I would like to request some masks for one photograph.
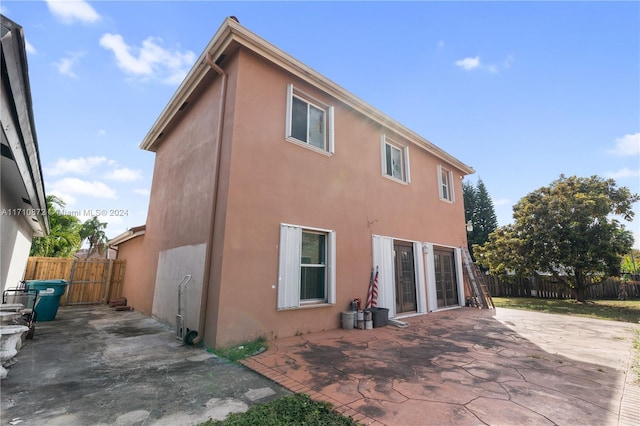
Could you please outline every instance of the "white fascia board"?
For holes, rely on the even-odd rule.
[[[13,126],[5,127],[7,139],[33,208],[39,211],[47,211],[46,201],[35,128],[33,117],[32,104],[28,74],[24,38],[21,27],[9,20],[3,17],[2,25],[6,31],[1,41],[8,78],[9,93],[2,93],[2,110],[3,124],[8,118]],[[49,224],[48,215],[36,215],[40,230],[37,236],[45,236],[49,234]],[[12,96],[17,122],[11,120],[13,107],[6,96]]]

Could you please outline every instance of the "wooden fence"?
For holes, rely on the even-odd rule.
[[[121,296],[126,264],[126,260],[94,259],[62,258],[29,257],[23,280],[38,280],[61,279],[67,281],[66,291],[60,301],[61,305],[96,304],[108,304],[110,300]]]
[[[487,276],[487,285],[491,295],[495,297],[532,297],[552,299],[565,299],[575,297],[570,289],[564,284],[547,277],[538,276],[529,278],[519,279],[515,279],[508,281],[503,281],[494,276]],[[611,278],[589,286],[585,291],[585,299],[619,299],[622,293],[626,292],[625,297],[629,299],[636,299],[640,298],[640,281],[632,281],[624,282],[616,278]]]

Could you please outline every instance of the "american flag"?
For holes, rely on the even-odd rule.
[[[378,278],[379,276],[378,269],[376,266],[375,277],[374,276],[372,268],[372,271],[367,300],[367,309],[374,307],[377,307],[378,291]]]

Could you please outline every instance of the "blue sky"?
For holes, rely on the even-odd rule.
[[[526,195],[563,175],[611,177],[637,194],[640,190],[640,2],[222,2],[200,1],[2,1],[1,13],[23,26],[28,46],[29,70],[35,119],[47,194],[57,194],[67,202],[66,210],[99,212],[111,238],[131,227],[145,223],[155,154],[138,149],[140,142],[226,16],[237,16],[241,24],[476,169],[476,174],[466,178],[475,183],[481,177],[493,199],[500,226],[512,222],[512,205]],[[640,247],[640,203],[634,204],[635,222],[625,224],[635,233],[636,247]]]

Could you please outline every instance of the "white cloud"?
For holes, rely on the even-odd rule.
[[[66,204],[65,209],[68,209],[72,207],[76,204],[77,200],[76,198],[69,194],[54,189],[50,189],[50,186],[47,182],[47,195],[54,195],[61,199]]]
[[[622,137],[615,140],[616,144],[614,148],[608,151],[609,153],[622,156],[632,156],[640,154],[640,132],[633,134],[628,134]]]
[[[116,191],[104,183],[97,181],[87,181],[76,178],[64,178],[54,182],[50,186],[52,192],[54,191],[58,193],[67,194],[73,196],[78,195],[89,196],[97,198],[104,198],[113,199],[117,198]]]
[[[37,54],[37,51],[35,47],[30,43],[26,40],[25,41],[25,48],[27,53],[32,55]]]
[[[498,74],[502,69],[506,69],[510,68],[514,61],[514,55],[510,55],[500,64],[490,64],[486,65],[482,64],[481,60],[479,56],[469,57],[455,61],[455,65],[468,71],[475,69],[482,69],[490,73],[494,74]]]
[[[462,68],[466,70],[471,70],[479,67],[480,65],[480,60],[479,56],[475,56],[477,57],[468,57],[464,59],[458,60],[455,63],[455,65]]]
[[[55,16],[62,22],[66,24],[70,24],[76,22],[76,21],[87,24],[96,22],[100,20],[100,16],[93,7],[83,0],[45,0],[51,13]]]
[[[123,182],[128,182],[137,180],[142,177],[142,170],[134,170],[127,168],[119,168],[113,170],[104,175],[106,179]]]
[[[106,130],[101,128],[101,129],[98,130],[98,134],[101,136],[105,136],[107,132],[106,131]]]
[[[100,38],[100,45],[104,48],[113,52],[118,66],[125,73],[143,77],[154,77],[167,84],[179,84],[195,61],[196,55],[191,51],[180,52],[176,50],[170,51],[160,46],[162,39],[150,37],[144,40],[141,47],[129,46],[120,35],[107,33]]]
[[[634,177],[636,177],[640,176],[640,170],[633,170],[625,167],[617,171],[611,172],[607,172],[606,175],[607,177],[615,179]]]
[[[81,52],[68,52],[68,56],[63,58],[56,62],[54,64],[60,74],[75,78],[78,76],[75,73],[72,68],[79,63],[79,59],[85,54]]]
[[[107,158],[102,156],[95,156],[93,157],[81,157],[70,159],[62,158],[57,160],[54,166],[45,168],[45,173],[51,176],[58,176],[71,173],[71,174],[88,175],[95,167],[107,162]]]
[[[133,189],[133,192],[137,194],[139,194],[145,196],[149,196],[150,194],[150,190],[148,189]]]
[[[437,46],[439,49],[443,49],[445,45],[445,44],[444,40],[440,40],[437,42]]]

